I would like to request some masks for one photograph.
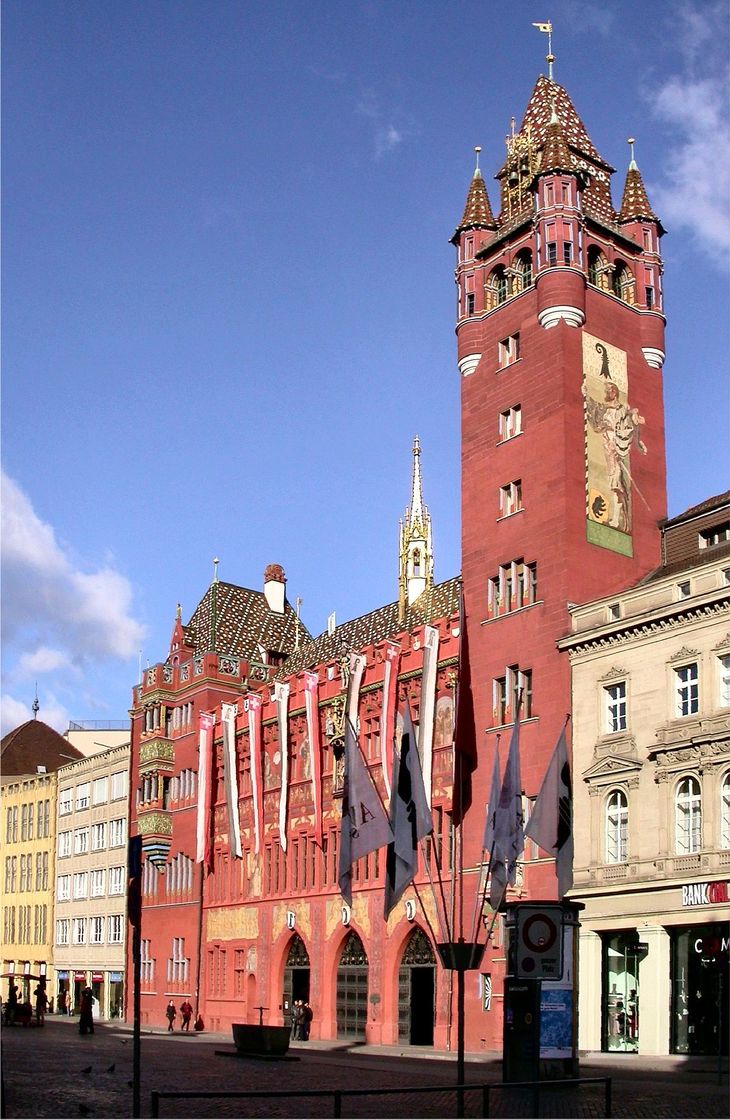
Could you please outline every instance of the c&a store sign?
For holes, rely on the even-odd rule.
[[[717,904],[727,903],[730,896],[728,881],[714,881],[712,882],[702,882],[687,884],[682,887],[682,906],[687,907],[696,907]]]

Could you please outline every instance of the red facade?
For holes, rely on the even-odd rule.
[[[132,751],[132,832],[143,836],[142,1018],[162,1023],[167,1000],[189,996],[210,1028],[238,1021],[281,1023],[293,998],[308,998],[314,1011],[313,1036],[455,1045],[454,984],[438,963],[434,942],[443,938],[422,856],[416,881],[385,925],[383,913],[384,852],[357,867],[352,910],[344,909],[337,882],[343,713],[346,689],[341,659],[351,649],[367,658],[358,701],[360,745],[379,789],[386,794],[379,752],[386,642],[398,644],[398,705],[409,701],[417,723],[421,705],[425,626],[438,629],[431,787],[435,834],[427,854],[435,879],[437,850],[443,870],[445,908],[470,940],[493,755],[499,742],[503,765],[520,694],[522,777],[528,812],[571,704],[569,665],[555,645],[568,629],[567,606],[629,587],[660,563],[658,522],[666,516],[664,433],[662,398],[663,325],[658,241],[662,231],[632,160],[620,211],[611,204],[610,168],[596,152],[564,89],[540,77],[500,174],[500,208],[494,217],[481,174],[476,171],[457,232],[458,358],[462,381],[462,578],[430,587],[409,606],[402,599],[312,640],[283,598],[283,571],[272,566],[264,594],[214,582],[186,628],[178,618],[167,660],[148,671],[134,695]],[[478,763],[460,840],[451,827],[454,713],[462,616],[462,585]],[[492,980],[492,1007],[486,1009],[484,979],[468,973],[466,992],[466,1048],[473,1051],[501,1047],[501,1001],[505,951],[499,922],[481,970]],[[204,877],[196,857],[198,718],[205,711],[215,712],[211,867]],[[223,781],[221,701],[236,703],[236,762],[243,858],[235,858]],[[262,697],[264,820],[259,853],[255,853],[251,753],[245,699],[250,692]],[[317,674],[323,843],[319,845],[302,678],[305,669]],[[554,897],[554,864],[529,845],[512,897]],[[286,811],[282,819],[281,741],[272,690],[275,681],[288,684]],[[453,861],[465,870],[454,887]]]

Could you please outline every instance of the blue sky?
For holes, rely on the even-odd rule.
[[[211,580],[215,555],[222,579],[258,589],[268,562],[285,566],[290,601],[301,596],[303,622],[319,633],[333,609],[342,622],[397,596],[397,529],[409,496],[412,437],[421,438],[425,498],[433,516],[437,580],[459,572],[459,378],[455,361],[452,233],[461,215],[478,145],[492,201],[512,115],[519,121],[544,62],[546,39],[530,24],[552,18],[556,80],[566,87],[599,152],[616,167],[614,202],[619,204],[632,136],[649,197],[669,233],[664,240],[667,360],[664,366],[670,515],[728,486],[728,263],[729,255],[728,3],[614,2],[388,2],[170,2],[6,0],[3,6],[3,731],[28,718],[37,680],[41,717],[63,731],[71,719],[125,719],[139,664],[164,659],[178,600],[187,619]]]

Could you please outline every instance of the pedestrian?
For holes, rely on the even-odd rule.
[[[181,1030],[190,1031],[190,1024],[193,1012],[193,1008],[187,997],[182,1003],[180,1009],[182,1019]]]
[[[67,1015],[67,994],[65,990],[60,991],[58,996],[57,1003],[58,1013],[63,1015]]]
[[[5,1007],[5,1022],[7,1026],[14,1022],[17,1005],[18,989],[16,984],[11,981],[9,988],[8,998]]]
[[[297,1036],[297,1006],[299,1001],[295,1000],[292,1000],[289,1012],[291,1032],[291,1039],[295,1039]]]
[[[305,1002],[303,1008],[302,1037],[304,1041],[308,1041],[310,1036],[311,1025],[313,1018],[313,1011],[309,1003],[310,1002]]]
[[[204,1030],[204,1023],[202,1015],[198,1014],[194,1024],[194,1029],[196,1032],[200,1032]]]
[[[39,1027],[44,1025],[45,1017],[48,1001],[45,984],[42,980],[36,988],[34,992],[35,1002],[36,1023]]]
[[[80,1002],[79,1031],[82,1036],[88,1033],[94,1034],[93,1011],[93,996],[92,989],[87,986],[82,990]]]
[[[165,1013],[168,1021],[168,1032],[173,1032],[174,1028],[174,1021],[177,1015],[176,1007],[172,999],[168,1003]]]
[[[303,1040],[304,1014],[304,1008],[303,1001],[300,999],[296,1001],[295,1008],[295,1031],[294,1036],[296,1040]]]

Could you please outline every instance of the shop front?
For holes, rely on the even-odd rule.
[[[603,935],[603,1000],[602,1047],[603,1051],[638,1052],[640,1033],[639,1006],[640,980],[640,962],[648,954],[648,945],[640,941],[636,930]]]
[[[120,971],[110,971],[108,975],[109,981],[109,1018],[121,1018],[123,1014],[124,998],[124,974]]]
[[[728,1053],[728,967],[730,936],[730,927],[726,921],[678,928],[671,930],[672,987],[671,1000],[671,1048],[673,1053],[710,1055]]]
[[[77,1014],[80,1012],[81,1000],[81,996],[84,989],[87,985],[87,975],[86,971],[77,970],[73,972],[73,979],[74,983],[73,990],[73,997],[71,1001],[70,1012]]]

